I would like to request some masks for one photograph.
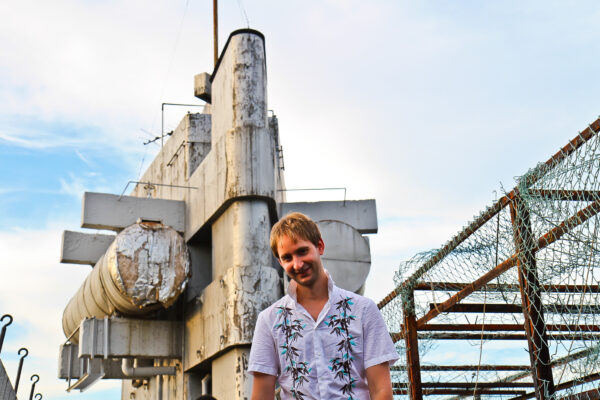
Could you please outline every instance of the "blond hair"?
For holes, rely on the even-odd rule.
[[[299,240],[306,240],[318,246],[321,234],[317,225],[312,219],[301,213],[297,212],[293,212],[285,216],[276,223],[272,228],[270,238],[270,244],[273,255],[277,258],[279,258],[277,248],[279,240],[282,236],[287,236],[295,242]]]

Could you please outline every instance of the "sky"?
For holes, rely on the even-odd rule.
[[[346,187],[348,199],[376,198],[379,232],[370,236],[372,263],[366,295],[378,301],[394,288],[394,274],[400,262],[420,251],[438,248],[481,210],[515,185],[514,178],[548,158],[599,116],[600,63],[600,4],[596,1],[483,1],[325,0],[307,3],[296,0],[222,0],[219,5],[219,43],[223,46],[230,31],[250,26],[266,36],[269,108],[278,116],[288,188]],[[14,317],[2,349],[2,359],[12,380],[16,373],[18,348],[28,347],[19,395],[29,395],[29,377],[35,372],[42,378],[35,388],[47,399],[118,399],[120,392],[115,382],[101,382],[85,393],[65,393],[66,384],[56,379],[58,347],[65,339],[60,326],[64,308],[90,270],[87,266],[59,264],[61,231],[80,229],[81,198],[84,191],[122,194],[128,181],[137,179],[159,149],[159,144],[142,144],[161,133],[161,102],[204,104],[193,96],[193,75],[213,71],[212,2],[207,0],[104,0],[5,1],[0,1],[0,182],[0,314],[10,313]],[[341,200],[341,191],[290,194],[289,200]],[[170,107],[165,111],[165,131],[172,131],[188,108]]]

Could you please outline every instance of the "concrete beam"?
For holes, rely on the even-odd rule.
[[[119,358],[126,357],[149,358],[180,358],[182,345],[181,330],[182,323],[177,321],[143,320],[116,318],[101,320],[93,318],[84,320],[80,325],[79,342],[79,357],[98,357]]]
[[[342,201],[300,202],[281,204],[280,217],[292,212],[301,212],[316,221],[331,220],[335,220],[343,222],[353,227],[362,234],[373,233],[377,233],[378,229],[375,200],[369,199],[370,200]]]
[[[111,194],[87,192],[83,196],[82,227],[96,229],[105,229],[119,231],[141,219],[160,221],[164,224],[170,226],[178,232],[185,232],[185,203],[181,201],[127,196],[120,196]]]
[[[78,355],[78,345],[74,344],[64,344],[60,346],[59,355],[59,364],[58,379],[77,379],[81,378],[81,365],[82,363]],[[122,359],[102,359],[102,367],[104,371],[104,375],[103,379],[130,379],[122,373]],[[84,363],[90,360],[85,358],[82,359]]]
[[[211,88],[210,75],[207,73],[202,73],[194,76],[194,96],[208,103],[211,103]]]
[[[106,251],[115,238],[115,235],[95,234],[91,234],[80,232],[68,231],[64,231],[62,237],[62,244],[60,262],[63,263],[96,265],[95,264]]]

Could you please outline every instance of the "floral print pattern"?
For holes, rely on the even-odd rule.
[[[349,331],[350,323],[356,319],[356,316],[350,314],[353,303],[351,297],[346,297],[336,303],[337,314],[329,315],[325,323],[330,329],[330,333],[340,337],[341,340],[337,343],[337,349],[341,356],[332,358],[330,361],[329,369],[336,373],[333,379],[342,381],[342,385],[340,389],[343,394],[348,396],[347,400],[356,400],[353,396],[356,379],[351,376],[351,367],[355,358],[351,355],[353,351],[352,347],[356,346],[355,339]]]

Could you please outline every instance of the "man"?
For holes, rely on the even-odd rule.
[[[282,399],[331,399],[389,400],[393,399],[389,367],[398,357],[394,346],[379,311],[373,301],[335,286],[321,261],[325,246],[318,227],[311,219],[300,213],[292,213],[280,220],[272,229],[270,242],[273,253],[291,280],[287,295],[259,314],[255,330],[248,370],[255,376],[251,400],[273,400],[276,381],[280,384]]]

